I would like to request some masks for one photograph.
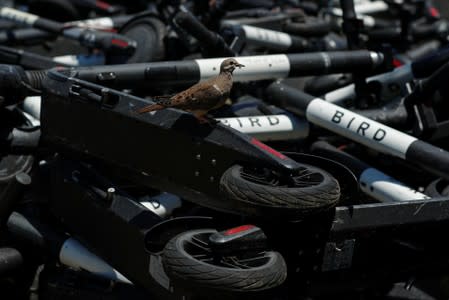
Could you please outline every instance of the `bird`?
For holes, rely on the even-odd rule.
[[[238,63],[236,59],[232,58],[228,58],[223,61],[220,66],[220,71],[218,75],[207,80],[196,84],[185,90],[178,93],[171,97],[157,102],[137,110],[137,113],[141,114],[149,112],[161,110],[167,108],[177,108],[191,113],[198,119],[200,123],[209,123],[209,120],[206,116],[209,111],[220,107],[224,105],[226,100],[229,96],[233,82],[233,72],[237,67],[239,68],[246,67],[242,64]]]

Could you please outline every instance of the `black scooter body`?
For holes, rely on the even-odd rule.
[[[55,71],[50,71],[44,83],[41,118],[42,134],[43,141],[75,155],[98,160],[120,170],[120,174],[147,186],[167,191],[204,206],[225,211],[232,211],[232,200],[222,198],[219,187],[222,174],[231,166],[237,164],[244,165],[263,166],[287,175],[294,173],[301,165],[263,144],[257,140],[221,124],[200,124],[193,115],[176,109],[166,109],[153,114],[136,114],[136,110],[150,103],[146,100],[70,77],[66,74]]]

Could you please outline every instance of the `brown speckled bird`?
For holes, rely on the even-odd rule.
[[[236,67],[245,67],[233,58],[230,58],[225,60],[221,63],[219,76],[218,75],[207,80],[196,84],[189,88],[165,100],[160,101],[137,110],[138,113],[144,113],[169,108],[178,108],[192,113],[201,123],[208,122],[208,119],[205,117],[209,111],[223,106],[226,100],[229,96],[233,81],[233,72]]]

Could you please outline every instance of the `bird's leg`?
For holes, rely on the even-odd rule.
[[[192,112],[194,115],[198,120],[200,124],[204,124],[206,123],[210,125],[214,125],[218,123],[219,121],[207,115],[207,112],[199,111],[195,111],[197,112]]]
[[[217,120],[211,116],[210,115],[206,115],[205,117],[208,121],[208,123],[214,125],[220,122],[220,121]]]
[[[209,119],[205,116],[195,116],[198,120],[200,124],[202,124],[209,123]]]
[[[217,120],[211,117],[207,116],[199,116],[201,117],[196,117],[198,120],[200,124],[206,124],[211,125],[211,126],[216,124],[220,122],[220,121]]]

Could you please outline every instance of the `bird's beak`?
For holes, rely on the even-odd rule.
[[[240,64],[235,65],[240,68],[245,67],[245,65],[238,63]]]

